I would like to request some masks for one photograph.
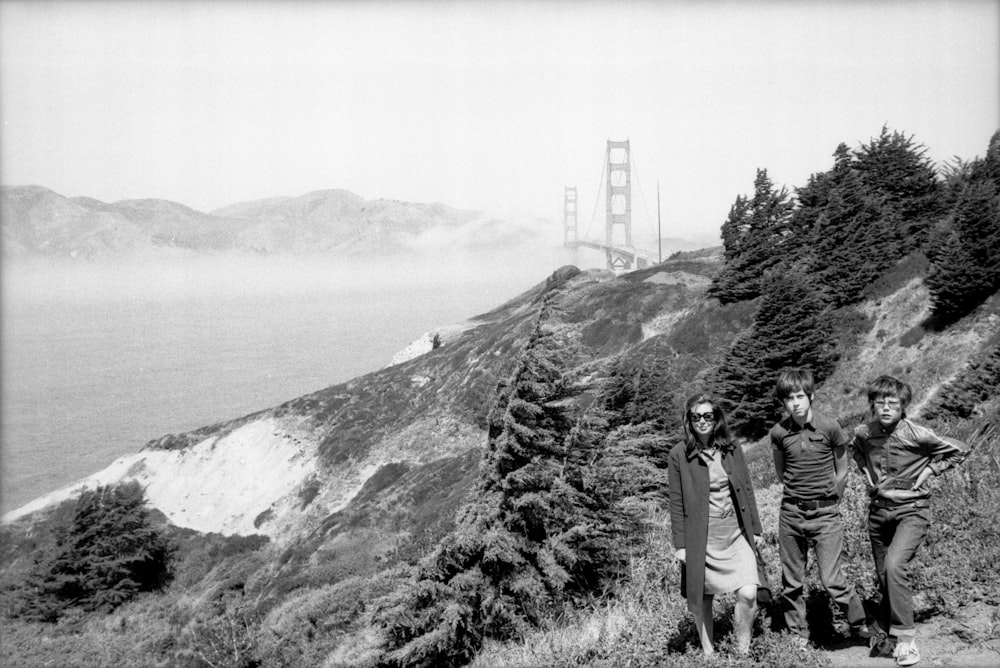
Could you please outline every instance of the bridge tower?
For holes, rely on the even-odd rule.
[[[623,230],[624,240],[618,243],[628,248],[633,248],[631,232],[631,167],[629,140],[621,141],[607,140],[607,161],[606,222],[606,255],[608,268],[615,270],[631,270],[632,262],[620,254],[614,254],[611,249],[615,247],[615,228],[620,226]]]
[[[577,195],[577,190],[576,186],[566,186],[564,190],[564,245],[568,246],[575,245],[578,241]]]

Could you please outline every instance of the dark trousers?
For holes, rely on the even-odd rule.
[[[782,603],[785,621],[790,631],[803,637],[808,637],[804,584],[809,546],[814,545],[820,578],[825,589],[841,610],[852,627],[859,627],[865,623],[865,612],[859,597],[843,573],[844,532],[839,506],[835,505],[813,509],[802,509],[787,500],[782,502],[779,521],[779,543],[782,572]]]
[[[875,500],[869,508],[869,532],[881,596],[878,618],[878,624],[892,636],[912,636],[914,632],[913,595],[910,573],[910,563],[926,537],[930,519],[929,502],[922,500],[899,504]]]

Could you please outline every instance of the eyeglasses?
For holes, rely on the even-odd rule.
[[[901,404],[900,400],[877,400],[873,402],[874,406],[878,408],[885,408],[896,409],[900,408]]]
[[[703,420],[708,423],[713,423],[716,419],[713,412],[707,412],[702,414],[694,413],[689,413],[688,418],[692,423],[696,423]]]

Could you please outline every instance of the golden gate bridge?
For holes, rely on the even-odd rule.
[[[604,236],[594,240],[591,235],[600,198],[595,203],[594,213],[586,233],[580,237],[577,211],[578,195],[576,186],[566,186],[564,190],[564,246],[571,248],[588,248],[604,252],[608,270],[623,271],[650,266],[663,260],[661,250],[651,251],[635,247],[633,242],[632,227],[633,214],[632,199],[633,164],[629,141],[615,141],[608,139],[603,165],[602,182],[606,173]],[[657,207],[659,210],[659,194],[657,193]],[[657,240],[661,236],[657,229]]]

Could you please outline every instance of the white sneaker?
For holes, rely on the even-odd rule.
[[[896,660],[897,665],[902,666],[911,666],[919,662],[921,657],[914,641],[901,641],[897,644],[893,654]]]

